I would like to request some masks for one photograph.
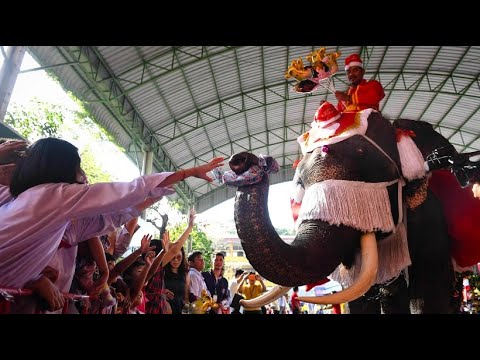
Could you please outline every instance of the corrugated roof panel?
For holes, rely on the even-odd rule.
[[[247,47],[240,48],[237,52],[238,62],[240,70],[240,75],[242,79],[242,86],[244,91],[249,91],[263,86],[263,72],[262,68],[263,66],[260,47],[247,46]]]
[[[395,97],[395,101],[388,101],[381,111],[383,115],[390,117],[394,119],[398,118],[403,109],[407,102],[410,96],[410,92],[406,91],[395,91],[393,96]]]
[[[468,75],[476,77],[479,75],[480,63],[480,47],[471,47],[468,52],[463,59],[461,63],[457,66],[456,73],[464,75]]]
[[[259,107],[261,108],[257,108],[250,110],[247,111],[248,127],[251,134],[257,133],[265,130],[266,119],[265,118],[265,111],[264,107]]]
[[[285,102],[286,96],[284,83],[281,84],[276,86],[268,87],[265,92],[266,98],[268,100],[266,100],[268,104],[274,103]]]
[[[215,88],[215,81],[213,77],[207,62],[196,63],[194,66],[190,66],[183,72],[187,82],[188,87],[188,91],[192,93],[196,103],[208,103],[218,101],[218,97]]]
[[[285,112],[284,107],[279,107],[274,105],[270,105],[266,107],[267,115],[267,129],[274,128],[278,126],[278,124],[283,124],[283,122],[285,118]]]
[[[444,136],[445,138],[449,138],[449,137],[453,136],[453,134],[457,131],[454,129],[448,128],[441,125],[437,127],[435,126],[434,125],[434,129]]]
[[[286,47],[280,46],[274,46],[272,47],[264,47],[263,55],[264,57],[264,68],[265,78],[268,79],[266,84],[281,82],[285,81],[284,75],[290,63],[287,58],[287,51]]]
[[[194,101],[188,89],[188,83],[186,83],[180,71],[176,71],[170,75],[163,78],[161,83],[159,86],[166,101],[168,107],[176,118],[180,118],[186,114],[193,112],[196,108]]]
[[[477,76],[477,78],[476,79],[472,79],[472,83],[471,85],[465,93],[466,96],[473,96],[479,98],[480,98],[480,83]]]
[[[446,114],[454,103],[457,101],[458,97],[456,96],[445,94],[441,94],[439,93],[433,101],[431,106],[426,110],[422,118],[422,120],[435,124],[439,122]]]
[[[420,117],[424,111],[427,106],[427,104],[431,102],[435,95],[434,93],[422,92],[415,92],[414,96],[412,96],[408,104],[403,111],[401,117],[403,118],[415,120],[421,120]]]
[[[404,66],[404,71],[418,71],[425,72],[433,60],[437,51],[440,48],[437,46],[415,46],[410,56]]]
[[[244,138],[240,139],[236,139],[233,141],[232,148],[232,154],[244,151],[248,151],[250,148],[249,139],[247,138]]]
[[[466,152],[470,152],[475,151],[479,149],[480,149],[480,138],[478,138],[469,146],[468,151],[464,151]]]
[[[471,99],[461,98],[459,97],[457,102],[452,108],[448,114],[442,119],[442,123],[453,127],[457,127],[459,123],[465,122],[478,108],[478,103],[473,101]]]
[[[476,110],[473,116],[470,117],[465,119],[466,122],[462,124],[462,130],[470,132],[474,134],[480,134],[480,114],[478,110]]]
[[[221,98],[228,98],[238,94],[242,91],[236,61],[235,53],[232,52],[227,55],[217,56],[210,57],[209,71],[214,73],[214,80],[216,84],[218,93]]]
[[[455,132],[449,139],[449,141],[454,144],[459,144],[457,145],[465,146],[468,142],[469,141],[465,141],[465,137],[459,132]]]
[[[247,124],[246,120],[245,115],[244,113],[238,113],[228,118],[228,120],[227,125],[229,133],[232,138],[232,139],[245,137],[249,135],[247,132]]]
[[[371,70],[370,65],[376,66],[374,68],[376,71],[380,66],[380,70],[390,71],[394,69],[402,68],[407,59],[410,52],[411,48],[410,46],[406,47],[402,46],[391,46],[386,49],[386,53],[384,52],[378,53],[377,51],[378,56],[371,59],[369,64],[367,65],[366,69]]]
[[[210,139],[211,144],[214,146],[214,143],[223,144],[231,141],[231,138],[229,136],[229,132],[226,126],[225,120],[224,122],[223,120],[213,123],[204,126],[205,131]]]
[[[105,60],[111,70],[116,74],[129,76],[127,69],[128,70],[136,66],[141,62],[141,58],[135,48],[130,46],[101,46],[97,48],[99,52]],[[122,74],[126,72],[128,74]]]
[[[464,54],[468,47],[462,46],[443,46],[437,55],[429,71],[435,72],[446,73],[451,73],[455,69],[457,65],[464,55]]]
[[[291,163],[299,156],[299,146],[295,139],[308,128],[321,100],[337,103],[333,94],[322,88],[309,95],[291,92],[296,80],[285,81],[284,74],[291,61],[300,58],[308,65],[305,57],[325,44],[318,46],[250,46],[238,47],[208,46],[158,47],[154,46],[122,47],[31,47],[43,65],[53,65],[76,61],[81,49],[94,63],[52,67],[51,71],[61,77],[65,88],[71,89],[82,98],[93,100],[88,106],[96,120],[113,133],[119,143],[126,147],[131,143],[130,136],[118,121],[123,115],[117,109],[122,92],[127,95],[148,127],[157,133],[156,137],[174,163],[190,164],[196,156],[207,161],[212,157],[215,148],[224,153],[239,152],[251,147],[256,151],[269,151]],[[343,53],[338,60],[339,70],[333,78],[336,90],[347,91],[348,83],[344,70],[344,59],[352,53],[361,53],[367,71],[366,80],[376,75],[386,89],[386,97],[381,103],[381,110],[386,116],[419,119],[435,124],[440,122],[440,130],[450,137],[460,125],[464,130],[453,137],[455,142],[469,142],[479,145],[475,137],[480,127],[478,108],[480,89],[478,79],[480,60],[480,47],[468,47],[408,46],[329,46],[327,52],[339,50]],[[210,191],[211,187],[196,179],[187,181],[188,186],[199,186],[195,191]],[[94,73],[99,60],[95,56],[102,57],[110,72]],[[121,90],[109,93],[112,81],[110,75],[118,78]],[[117,103],[109,104],[103,102],[115,97]],[[123,125],[132,133],[131,123]]]

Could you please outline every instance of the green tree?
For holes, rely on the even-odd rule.
[[[32,142],[40,138],[47,137],[58,137],[60,133],[60,129],[63,125],[64,113],[63,115],[64,109],[60,106],[38,101],[32,101],[29,105],[25,106],[13,105],[13,112],[7,112],[5,118],[5,123],[12,127],[23,136]]]
[[[111,182],[112,178],[110,174],[106,172],[100,167],[96,161],[95,154],[88,144],[82,151],[80,155],[81,157],[81,166],[88,178],[89,184],[92,184],[102,182]]]
[[[102,128],[98,127],[83,109],[80,111],[72,111],[63,106],[34,100],[26,105],[13,105],[13,112],[7,112],[5,118],[5,122],[16,130],[24,137],[33,142],[41,138],[49,137],[64,138],[72,138],[78,140],[80,136],[89,137],[98,142],[110,140],[110,138]],[[80,149],[81,165],[88,177],[89,183],[106,182],[112,181],[111,175],[105,172],[97,163],[95,155],[91,147],[88,143],[83,149]]]

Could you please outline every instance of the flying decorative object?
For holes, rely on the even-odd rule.
[[[305,59],[311,63],[305,67],[301,58],[292,61],[285,75],[285,79],[294,78],[298,81],[293,87],[293,91],[301,93],[310,93],[316,90],[320,85],[324,87],[328,90],[334,93],[335,89],[331,80],[331,78],[338,70],[337,58],[341,56],[341,52],[334,52],[326,53],[326,49],[323,47],[307,55]]]

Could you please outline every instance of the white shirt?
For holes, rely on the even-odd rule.
[[[204,279],[200,272],[194,268],[190,268],[189,274],[190,276],[190,292],[198,298],[200,298],[202,289],[204,289],[207,291],[208,295],[211,295],[208,290]]]

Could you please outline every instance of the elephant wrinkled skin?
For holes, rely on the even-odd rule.
[[[312,283],[332,274],[340,265],[347,269],[351,269],[360,250],[360,240],[363,230],[353,226],[300,216],[296,238],[289,246],[282,241],[271,224],[267,207],[269,181],[267,175],[259,183],[237,188],[234,213],[237,231],[248,260],[257,271],[267,279],[279,285],[291,287]],[[384,313],[407,313],[411,312],[436,313],[452,313],[452,297],[455,278],[449,251],[449,239],[444,218],[438,198],[427,188],[429,173],[424,177],[407,182],[403,188],[401,200],[406,209],[408,249],[410,265],[406,272],[398,272],[390,281],[374,285],[367,293],[351,303],[350,312],[380,312],[380,304]],[[396,129],[414,130],[414,141],[424,158],[435,149],[449,144],[445,138],[434,131],[431,125],[422,121],[397,120],[392,123],[380,114],[373,111],[368,118],[368,126],[365,136],[356,135],[328,146],[328,151],[317,148],[305,155],[297,166],[294,182],[305,191],[303,207],[312,187],[330,180],[341,180],[365,184],[378,183],[388,183],[387,191],[393,223],[397,225],[399,217],[398,188],[402,184],[394,180],[399,179],[400,159],[396,141]],[[374,229],[378,247],[391,232]],[[365,204],[359,204],[358,210],[362,210]]]

